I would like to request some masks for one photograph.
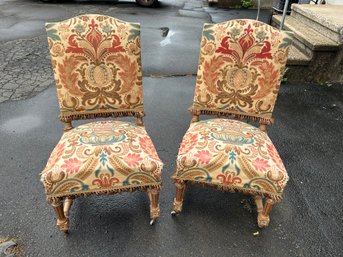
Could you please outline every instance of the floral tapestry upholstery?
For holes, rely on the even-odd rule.
[[[248,119],[265,124],[270,124],[272,121],[272,114],[277,96],[281,79],[284,73],[288,54],[289,47],[292,41],[289,35],[266,24],[255,20],[234,20],[216,24],[204,24],[200,55],[194,101],[190,111],[194,114],[198,115],[203,114],[211,114],[231,115],[238,118]]]
[[[211,119],[192,123],[184,137],[180,147],[177,159],[177,170],[174,176],[174,180],[196,182],[215,186],[226,190],[233,191],[246,192],[252,194],[258,194],[271,197],[278,202],[281,198],[283,190],[288,180],[288,175],[276,149],[266,133],[253,126],[237,120],[221,119]]]
[[[144,128],[128,122],[116,121],[100,121],[79,126],[67,132],[65,132],[57,145],[51,154],[45,169],[41,174],[41,181],[43,182],[46,192],[48,198],[78,195],[85,195],[95,193],[112,193],[123,191],[129,191],[138,189],[159,188],[161,184],[161,172],[163,164],[158,156],[151,140]]]
[[[142,82],[140,36],[140,25],[136,23],[129,23],[107,16],[93,15],[79,16],[57,23],[46,23],[49,46],[60,108],[60,119],[64,121],[87,118],[117,116],[133,116],[140,117],[144,116],[143,107]]]

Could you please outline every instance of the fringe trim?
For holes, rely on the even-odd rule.
[[[144,117],[145,115],[144,111],[126,110],[119,110],[117,111],[97,111],[77,112],[61,112],[59,116],[59,119],[63,122],[69,122],[72,120],[77,120],[92,119],[99,118],[116,117],[120,117],[133,116],[137,118],[140,117]]]
[[[269,118],[256,115],[248,114],[245,115],[240,113],[236,113],[232,111],[226,110],[219,110],[201,109],[197,109],[191,106],[188,110],[194,115],[217,115],[229,117],[244,120],[249,120],[253,122],[257,122],[261,124],[269,125],[273,123],[274,123],[274,119],[271,117]]]
[[[264,191],[262,191],[251,189],[244,188],[230,185],[216,184],[203,181],[189,180],[187,180],[181,179],[175,176],[172,176],[172,181],[181,183],[179,182],[189,183],[193,185],[200,184],[203,186],[210,187],[214,188],[220,191],[226,191],[232,193],[237,193],[235,192],[247,194],[254,196],[255,195],[259,195],[263,197],[267,197],[272,199],[277,203],[281,201],[282,199],[282,194],[275,194]]]
[[[111,195],[119,193],[127,192],[142,191],[146,191],[151,189],[155,189],[160,190],[162,186],[162,182],[151,184],[150,184],[134,186],[130,185],[131,186],[124,186],[120,188],[98,190],[94,190],[81,192],[70,193],[66,193],[51,195],[47,195],[47,198],[48,202],[53,202],[51,201],[56,200],[67,197],[73,199],[79,197],[87,197],[91,195]]]

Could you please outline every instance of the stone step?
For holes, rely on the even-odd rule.
[[[313,56],[313,52],[318,51],[337,51],[339,48],[339,44],[336,42],[323,35],[303,24],[298,21],[298,20],[291,16],[287,16],[285,20],[284,27],[285,30],[291,30],[294,34],[294,41],[293,45],[297,47],[301,51],[307,55],[311,57]],[[280,15],[274,15],[272,18],[273,23],[278,26],[281,22],[282,16]]]
[[[311,61],[311,57],[305,54],[298,49],[293,45],[290,48],[289,54],[288,55],[287,66],[305,66],[309,65]]]
[[[291,17],[295,18],[298,22],[298,24],[303,24],[323,35],[338,43],[343,43],[343,5],[324,5],[302,4],[293,4],[292,7]]]

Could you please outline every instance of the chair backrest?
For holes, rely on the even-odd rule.
[[[263,124],[270,124],[272,121],[272,114],[279,89],[281,80],[285,70],[289,47],[292,43],[291,36],[268,25],[259,21],[243,19],[244,20],[236,20],[215,24],[205,24],[203,30],[201,45],[201,49],[195,93],[193,105],[189,110],[195,115],[205,114],[212,115],[222,115],[251,120]]]
[[[60,108],[60,120],[67,122],[72,120],[102,117],[117,117],[128,116],[143,117],[143,102],[140,33],[140,25],[136,23],[130,23],[119,20],[112,17],[92,14],[79,16],[60,22],[46,24],[49,46]]]

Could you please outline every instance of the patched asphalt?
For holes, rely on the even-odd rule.
[[[146,114],[145,125],[165,166],[163,173],[164,184],[160,198],[161,217],[154,226],[149,226],[149,203],[146,193],[140,192],[100,197],[79,198],[71,208],[70,235],[65,235],[56,229],[53,209],[46,203],[43,188],[38,173],[43,169],[50,154],[63,132],[63,126],[57,118],[58,110],[56,91],[51,80],[47,89],[28,99],[17,101],[8,101],[0,104],[0,183],[1,187],[0,202],[0,237],[15,238],[26,256],[325,256],[340,256],[343,250],[342,240],[343,208],[341,199],[342,163],[343,85],[294,84],[285,83],[281,87],[274,114],[276,121],[269,129],[269,135],[278,149],[290,176],[283,201],[272,210],[270,227],[262,230],[257,227],[254,207],[245,195],[226,193],[198,186],[188,188],[185,195],[184,212],[173,219],[170,215],[175,190],[170,178],[175,168],[175,161],[179,145],[191,119],[187,109],[191,105],[196,77],[192,74],[196,73],[202,23],[207,21],[202,19],[178,16],[177,10],[183,5],[172,3],[153,19],[148,18],[160,9],[142,9],[130,4],[116,5],[119,18],[131,21],[142,21],[143,68],[146,74],[143,80]],[[165,39],[159,27],[168,27],[177,32],[169,45],[162,47],[159,43]],[[93,2],[92,6],[82,3],[90,9],[96,9],[98,5]],[[103,8],[108,3],[99,5]],[[258,231],[259,235],[252,235]]]

